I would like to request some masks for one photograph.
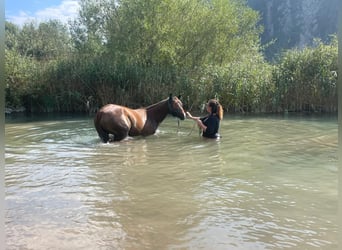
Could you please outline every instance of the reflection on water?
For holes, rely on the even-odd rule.
[[[193,121],[183,121],[178,132],[175,118],[166,118],[156,135],[131,139],[120,143],[102,144],[98,138],[91,118],[69,118],[30,120],[23,122],[13,119],[6,123],[6,164],[5,175],[6,197],[6,229],[8,249],[337,249],[337,119],[317,117],[247,117],[227,116],[221,126],[222,139],[218,141],[200,138],[195,130],[191,133]]]

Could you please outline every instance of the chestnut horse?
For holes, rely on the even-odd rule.
[[[118,141],[122,140],[128,136],[140,136],[138,135],[146,136],[154,134],[160,124],[165,118],[169,114],[179,118],[179,119],[184,120],[186,116],[184,109],[183,111],[182,102],[176,96],[172,97],[172,93],[168,98],[147,107],[146,108],[132,109],[123,106],[112,104],[108,104],[102,107],[97,113],[94,119],[95,127],[99,136],[104,143],[110,141],[110,134],[114,135],[113,141]]]

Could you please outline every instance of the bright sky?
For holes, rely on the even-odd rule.
[[[64,23],[68,23],[68,20],[73,19],[78,14],[79,6],[79,0],[5,0],[5,16],[6,20],[21,26],[22,25],[27,22],[33,20],[37,22],[44,21],[51,19],[57,19]]]

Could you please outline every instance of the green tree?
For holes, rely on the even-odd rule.
[[[15,50],[17,47],[18,39],[19,27],[11,22],[5,21],[5,34],[6,38],[5,40],[6,50]]]
[[[44,102],[41,101],[45,95],[50,94],[44,91],[48,84],[45,79],[48,78],[45,73],[49,67],[53,67],[56,60],[66,57],[71,52],[70,37],[66,26],[55,20],[51,20],[47,22],[43,22],[38,25],[32,22],[26,24],[21,28],[14,24],[6,21],[5,73],[6,71],[6,106],[16,107],[25,106],[30,111],[34,105],[40,106],[40,110],[44,110]]]
[[[65,25],[56,20],[52,20],[40,23],[38,26],[34,22],[26,23],[18,33],[18,42],[17,49],[20,54],[24,56],[32,57],[38,60],[50,60],[66,54],[70,51],[70,40],[68,31]]]
[[[241,57],[259,57],[260,53],[259,35],[262,29],[257,24],[259,18],[257,12],[247,7],[245,1],[235,0],[222,1],[218,0],[209,1],[189,0],[176,1],[166,0],[123,0],[119,1],[103,0],[98,1],[88,0],[82,0],[79,18],[73,23],[72,32],[74,41],[79,50],[80,54],[89,60],[98,61],[94,57],[99,57],[115,74],[114,78],[98,74],[102,71],[88,70],[96,74],[101,83],[93,83],[94,87],[99,85],[103,88],[97,92],[103,100],[108,100],[100,93],[107,93],[111,91],[116,93],[129,92],[132,99],[144,103],[160,97],[166,89],[172,89],[193,96],[198,90],[205,91],[201,86],[201,79],[210,79],[207,72],[214,67],[223,67],[215,69],[221,72],[226,67],[230,67],[233,63],[241,61]],[[139,100],[140,95],[145,96],[146,100]],[[203,97],[207,93],[202,93],[198,96]],[[142,94],[134,94],[134,90]],[[90,54],[93,58],[86,56]]]
[[[258,14],[246,6],[244,2],[232,0],[222,1],[218,0],[208,1],[189,0],[183,1],[139,0],[135,1],[121,0],[117,6],[113,4],[114,8],[107,24],[108,30],[108,45],[112,53],[129,62],[139,62],[145,65],[151,65],[170,64],[191,69],[206,65],[224,65],[239,58],[243,54],[250,53],[253,47],[258,47],[260,28],[256,24],[258,20]]]
[[[102,46],[108,41],[107,35],[108,37],[107,23],[110,18],[110,14],[115,8],[115,1],[107,0],[81,0],[80,3],[81,9],[80,9],[78,18],[70,23],[70,30],[73,44],[76,49],[81,53],[93,55],[97,54],[101,54],[104,50],[106,46]]]

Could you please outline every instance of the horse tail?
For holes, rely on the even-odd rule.
[[[101,112],[98,111],[94,119],[94,124],[97,132],[101,140],[105,143],[107,143],[109,140],[109,136],[107,132],[103,129],[100,123],[101,119]]]

